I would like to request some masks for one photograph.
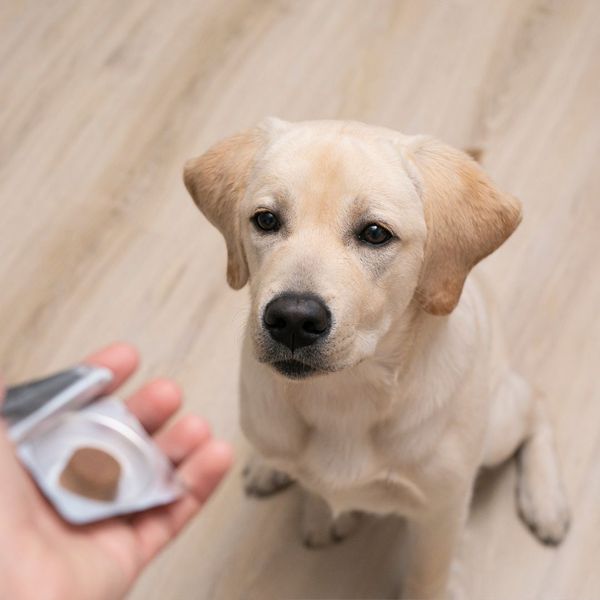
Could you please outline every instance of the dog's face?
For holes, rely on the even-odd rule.
[[[427,138],[408,138],[390,130],[334,121],[291,124],[271,120],[265,125],[226,140],[186,166],[185,183],[202,211],[225,234],[228,250],[228,280],[233,287],[241,287],[249,278],[252,301],[249,327],[258,359],[292,379],[348,368],[373,354],[381,338],[414,301],[432,314],[448,314],[456,304],[468,270],[504,240],[519,222],[518,204],[496,193],[470,158]]]
[[[413,297],[422,263],[426,234],[422,204],[414,185],[403,168],[399,154],[392,144],[383,140],[378,143],[351,132],[322,129],[317,134],[312,126],[295,126],[276,133],[257,164],[240,207],[242,243],[248,266],[252,300],[250,327],[259,360],[270,363],[286,376],[297,377],[321,371],[335,371],[354,364],[373,353],[378,341],[390,325],[392,315],[403,312]]]

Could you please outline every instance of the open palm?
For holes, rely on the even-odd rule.
[[[160,550],[168,544],[197,512],[216,487],[233,460],[231,450],[227,444],[212,439],[208,425],[201,418],[191,415],[180,418],[171,427],[163,428],[164,423],[177,411],[181,403],[181,395],[177,386],[169,380],[156,380],[147,384],[126,401],[128,407],[154,437],[157,443],[177,467],[179,475],[187,487],[187,493],[175,503],[131,516],[115,518],[85,526],[72,526],[63,521],[40,493],[17,459],[13,448],[0,422],[0,598],[25,599],[110,599],[122,597],[131,586],[140,572]],[[109,368],[114,374],[113,389],[121,385],[137,368],[138,360],[136,351],[129,345],[115,344],[87,358],[84,362]]]

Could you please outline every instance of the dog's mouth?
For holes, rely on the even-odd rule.
[[[297,360],[292,359],[286,360],[272,362],[271,364],[278,372],[291,379],[303,379],[319,373],[319,369]]]

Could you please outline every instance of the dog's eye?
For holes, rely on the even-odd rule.
[[[276,231],[280,228],[280,224],[278,219],[274,213],[267,211],[259,211],[251,218],[257,228],[263,231],[268,232],[272,232]]]
[[[392,233],[385,228],[375,223],[372,223],[368,225],[359,233],[358,238],[362,241],[372,245],[381,245],[387,242],[393,237]]]

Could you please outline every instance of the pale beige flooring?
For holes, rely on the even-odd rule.
[[[217,433],[237,444],[240,464],[192,527],[148,572],[131,596],[135,600],[391,597],[398,578],[402,529],[391,520],[375,522],[347,543],[321,552],[305,551],[297,539],[298,494],[294,490],[267,502],[245,499],[238,476],[244,450],[237,424],[236,390],[239,349],[247,295],[227,290],[224,278],[225,245],[190,203],[180,179],[182,163],[213,141],[270,113],[286,118],[354,118],[413,132],[431,132],[458,146],[481,146],[484,165],[501,185],[523,199],[526,218],[514,238],[482,267],[496,283],[516,361],[524,373],[548,393],[575,519],[571,533],[560,550],[540,547],[517,520],[513,503],[514,466],[485,479],[475,503],[462,548],[461,572],[467,599],[600,598],[600,213],[600,3],[596,0],[447,0],[427,1],[307,0],[3,1],[0,8],[0,364],[9,381],[52,370],[117,337],[133,341],[144,351],[145,365],[128,390],[148,375],[171,375],[183,383],[188,409],[208,415]]]

